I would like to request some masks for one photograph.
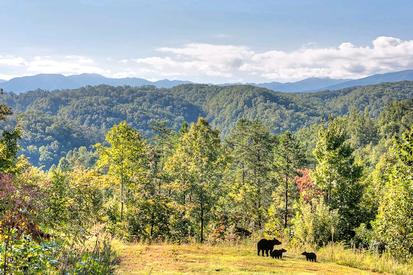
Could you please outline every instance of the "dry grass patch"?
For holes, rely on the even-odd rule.
[[[340,265],[334,263],[321,261],[317,263],[306,262],[303,256],[287,253],[286,257],[282,260],[275,260],[268,257],[257,256],[254,246],[239,245],[235,246],[187,244],[183,245],[163,244],[155,244],[151,245],[143,244],[126,244],[116,241],[114,246],[120,257],[120,264],[117,270],[117,274],[156,274],[211,273],[254,274],[337,274],[375,274],[371,272]]]

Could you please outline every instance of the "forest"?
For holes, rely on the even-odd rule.
[[[89,150],[98,142],[103,142],[105,134],[113,125],[126,121],[146,138],[150,138],[154,135],[153,124],[164,121],[168,127],[178,131],[183,122],[193,123],[200,117],[205,117],[211,126],[219,130],[221,138],[226,137],[240,119],[259,120],[273,133],[278,134],[288,130],[293,132],[321,121],[330,115],[337,116],[348,114],[352,108],[359,111],[369,110],[370,116],[377,118],[385,106],[396,100],[413,98],[413,82],[406,82],[388,83],[370,86],[350,88],[344,90],[302,94],[278,93],[265,89],[247,85],[229,86],[221,86],[194,84],[183,85],[168,89],[159,89],[152,86],[137,87],[88,86],[72,90],[44,91],[40,90],[20,94],[6,93],[1,96],[1,101],[12,108],[14,113],[6,122],[0,123],[1,128],[11,129],[17,126],[22,129],[21,151],[35,166],[49,169],[53,164],[57,165],[60,159],[83,145]]]
[[[275,237],[292,246],[309,247],[317,250],[334,242],[411,267],[413,252],[413,82],[399,82],[306,94],[283,94],[251,86],[221,86],[188,84],[169,89],[98,86],[58,91],[33,91],[17,95],[7,92],[1,96],[0,116],[2,131],[0,142],[0,269],[3,274],[39,274],[50,272],[81,274],[111,274],[118,261],[111,244],[114,239],[130,242],[155,243],[216,243],[236,242],[246,238]]]

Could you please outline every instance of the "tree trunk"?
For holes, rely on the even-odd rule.
[[[3,265],[3,274],[7,274],[7,261],[8,245],[9,240],[8,238],[5,242],[4,260]]]
[[[120,195],[121,207],[120,220],[123,221],[124,204],[124,184],[123,175],[121,178],[121,193]]]
[[[200,223],[200,228],[201,226],[200,231],[201,229],[200,234],[200,242],[203,243],[204,239],[204,235],[203,237],[204,231],[203,233],[204,229],[204,210],[203,201],[201,201],[201,206]]]
[[[261,205],[262,205],[261,200],[261,183],[259,177],[257,174],[256,168],[254,168],[254,172],[253,172],[255,180],[256,180],[257,196],[257,200],[256,204],[257,208],[257,216],[258,222],[257,220],[258,228],[260,231],[262,228],[262,222]]]
[[[284,222],[284,228],[287,228],[288,224],[288,177],[286,173],[285,178],[285,205]]]
[[[154,215],[153,211],[155,210],[152,210],[151,216],[151,220],[150,235],[150,239],[151,241],[153,236],[154,222]]]

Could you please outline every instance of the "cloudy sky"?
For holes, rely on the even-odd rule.
[[[413,69],[413,0],[339,0],[335,1],[327,0],[262,0],[258,1],[240,0],[179,0],[175,1],[157,0],[138,1],[118,0],[73,0],[69,1],[49,0],[36,1],[0,0],[0,79],[8,79],[19,76],[43,73],[61,73],[66,75],[84,73],[98,73],[106,76],[119,77],[133,76],[155,80],[167,78],[216,83],[235,82],[293,81],[311,77],[357,78],[373,74],[409,69]]]

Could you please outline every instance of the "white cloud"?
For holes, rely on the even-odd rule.
[[[289,81],[312,77],[351,78],[357,78],[373,74],[413,68],[413,40],[403,40],[396,38],[383,36],[375,38],[369,46],[358,46],[346,41],[335,47],[321,47],[314,43],[304,45],[300,48],[292,51],[284,51],[275,49],[266,51],[257,51],[244,46],[230,45],[221,45],[202,43],[192,43],[177,47],[162,47],[157,49],[158,55],[137,58],[125,58],[118,60],[109,57],[99,60],[93,59],[89,57],[68,55],[64,56],[37,56],[29,58],[10,55],[0,55],[0,78],[41,73],[60,73],[64,74],[95,73],[116,77],[136,76],[153,80],[165,78],[190,80],[200,82],[249,82],[272,81]]]
[[[108,72],[103,69],[98,65],[97,65],[93,59],[87,57],[79,56],[66,56],[60,57],[40,56],[36,56],[27,64],[27,71],[33,73],[59,73],[67,75],[73,74],[86,73],[99,73],[103,74]]]
[[[26,64],[26,60],[24,58],[16,56],[10,56],[12,55],[6,56],[4,56],[0,55],[0,66],[7,66],[14,67],[23,66]]]
[[[271,50],[262,52],[257,52],[244,46],[201,44],[188,44],[178,48],[159,48],[160,55],[131,60],[140,68],[144,68],[151,72],[152,77],[158,75],[176,77],[186,76],[186,79],[214,81],[285,81],[296,80],[311,77],[356,78],[378,73],[413,68],[413,40],[403,41],[397,38],[389,37],[379,37],[372,41],[372,46],[356,46],[348,42],[329,48],[305,47],[292,51]]]

